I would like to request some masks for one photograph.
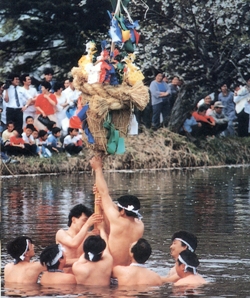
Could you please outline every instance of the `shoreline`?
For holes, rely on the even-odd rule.
[[[126,152],[122,155],[105,155],[104,162],[104,170],[110,172],[139,172],[167,170],[189,170],[202,169],[210,167],[223,167],[250,166],[250,138],[241,138],[237,137],[225,138],[214,138],[199,140],[199,144],[195,144],[187,140],[187,138],[178,134],[171,132],[167,128],[162,128],[155,132],[150,129],[144,129],[139,135],[129,136],[125,139]],[[75,156],[67,157],[65,152],[51,158],[25,157],[13,157],[21,163],[17,164],[1,164],[1,172],[2,178],[43,175],[51,175],[66,174],[84,172],[90,172],[89,159],[96,153],[92,150],[84,147],[82,156]]]

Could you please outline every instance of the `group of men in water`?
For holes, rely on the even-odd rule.
[[[173,283],[177,286],[182,285],[195,287],[203,285],[206,281],[197,272],[199,261],[194,251],[197,246],[197,237],[191,233],[184,231],[177,232],[173,235],[170,250],[172,256],[175,260],[175,265],[166,276],[161,276],[146,267],[145,263],[151,255],[152,249],[147,240],[143,238],[144,226],[140,212],[140,201],[136,196],[126,195],[119,198],[115,205],[110,196],[107,184],[104,178],[102,167],[102,158],[95,156],[90,161],[91,166],[95,173],[96,180],[94,190],[97,198],[95,204],[101,208],[102,214],[94,213],[81,203],[71,209],[68,218],[68,230],[60,229],[56,234],[55,243],[45,248],[40,255],[40,262],[31,262],[31,258],[35,255],[33,240],[26,236],[20,236],[7,244],[7,251],[15,260],[5,266],[4,273],[5,283],[19,283],[28,284],[37,283],[39,277],[41,285],[73,284],[107,286],[111,283],[121,286],[142,285],[159,286],[165,283]]]

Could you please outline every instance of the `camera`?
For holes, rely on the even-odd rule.
[[[4,91],[5,90],[9,88],[11,84],[11,80],[9,79],[7,79],[4,84],[3,87]]]

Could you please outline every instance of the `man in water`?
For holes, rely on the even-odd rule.
[[[62,245],[65,250],[65,254],[68,259],[77,259],[81,256],[82,252],[82,245],[85,239],[89,234],[89,228],[93,226],[94,224],[102,221],[102,216],[97,214],[93,214],[91,210],[82,204],[78,204],[71,209],[68,218],[68,230],[61,229],[57,231],[56,236],[56,242]]]
[[[131,285],[142,285],[157,286],[162,284],[161,278],[158,274],[147,268],[146,269],[145,263],[151,255],[152,250],[150,245],[146,239],[140,238],[137,242],[133,243],[130,248],[129,253],[131,257],[131,262],[129,266],[114,266],[112,276],[118,280],[118,285],[130,286]]]
[[[202,285],[206,283],[206,281],[201,275],[197,274],[197,268],[199,265],[199,261],[195,253],[188,250],[183,250],[179,255],[176,261],[175,268],[177,273],[180,278],[177,282],[174,283],[175,286],[188,286],[197,287]]]
[[[185,250],[189,250],[189,251],[193,252],[196,250],[198,241],[197,242],[197,237],[193,234],[186,231],[181,231],[174,233],[172,237],[172,243],[170,247],[170,252],[172,257],[176,260],[177,260],[180,253]],[[179,278],[178,274],[177,273],[175,267],[174,267],[170,269],[170,271],[167,276],[163,277],[162,276],[162,281],[166,283],[169,282],[176,282]]]
[[[122,265],[126,266],[130,264],[130,260],[129,249],[132,243],[136,242],[140,238],[142,237],[144,230],[144,225],[141,220],[141,216],[139,212],[140,206],[140,202],[138,198],[134,196],[130,195],[126,195],[119,198],[117,206],[114,204],[109,194],[109,191],[103,174],[102,167],[102,159],[99,157],[93,157],[90,162],[91,165],[96,175],[96,186],[100,195],[104,214],[107,218],[109,222],[109,230],[108,243],[111,255],[113,256],[114,266],[118,265]]]
[[[61,245],[59,244],[54,244],[45,248],[42,252],[40,256],[40,264],[47,267],[47,271],[43,273],[40,282],[43,285],[48,285],[69,284],[76,284],[76,280],[74,275],[69,273],[64,273],[63,269],[66,263],[66,257],[63,249]]]
[[[7,244],[7,251],[14,259],[14,263],[9,263],[5,266],[4,271],[4,279],[5,283],[35,284],[36,283],[41,272],[45,271],[46,267],[42,266],[39,262],[31,262],[31,258],[35,255],[34,249],[34,245],[32,242],[31,238],[25,236],[21,236],[16,238],[12,241]]]
[[[83,248],[84,253],[79,259],[78,261],[73,264],[72,269],[76,279],[77,284],[87,285],[91,285],[106,286],[110,285],[110,281],[113,264],[113,260],[106,243],[106,234],[102,227],[100,230],[100,235],[95,235],[90,236],[84,241]]]

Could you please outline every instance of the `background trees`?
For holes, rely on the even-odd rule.
[[[222,82],[226,81],[230,84],[239,82],[243,84],[249,70],[250,62],[249,40],[250,2],[245,0],[135,0],[128,3],[132,18],[140,20],[141,30],[141,39],[138,50],[137,62],[146,77],[146,84],[153,79],[155,69],[161,69],[171,75],[178,75],[184,80],[185,84],[173,110],[170,126],[173,131],[177,130],[184,113],[205,94],[218,88]],[[111,10],[111,3],[107,0],[69,0],[39,1],[9,0],[1,3],[0,15],[2,20],[2,37],[0,41],[2,64],[1,76],[4,77],[6,71],[14,70],[18,72],[25,71],[31,72],[42,71],[42,66],[49,62],[59,74],[66,75],[85,51],[84,45],[87,40],[99,40],[107,38],[109,20],[106,10]],[[147,4],[149,8],[144,19]],[[183,108],[183,113],[179,112]]]

